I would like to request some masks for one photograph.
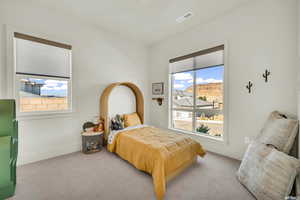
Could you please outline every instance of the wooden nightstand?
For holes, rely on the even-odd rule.
[[[94,153],[97,152],[101,151],[103,144],[103,132],[83,132],[81,133],[82,137],[82,152],[86,154]]]

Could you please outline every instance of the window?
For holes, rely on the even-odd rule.
[[[19,113],[33,113],[42,112],[46,113],[53,112],[63,112],[71,110],[71,46],[38,38],[18,33],[14,33],[15,73],[15,91]]]
[[[170,60],[171,95],[170,127],[174,129],[182,130],[201,135],[211,136],[217,138],[223,138],[224,106],[224,45],[220,46],[173,59]]]

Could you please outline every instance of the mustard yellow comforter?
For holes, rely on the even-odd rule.
[[[147,172],[152,175],[156,195],[158,200],[162,200],[164,196],[166,188],[166,177],[174,172],[197,155],[204,156],[205,152],[199,143],[198,143],[189,137],[152,127],[144,127],[135,129],[123,131],[116,135],[112,143],[108,145],[108,151],[117,153],[122,158],[128,161],[138,169]]]
[[[158,200],[162,200],[166,190],[166,177],[174,172],[192,159],[197,155],[204,156],[205,152],[199,143],[189,137],[171,132],[152,127],[144,127],[135,129],[123,131],[116,135],[113,141],[107,147],[110,152],[115,152],[122,158],[134,165],[138,169],[147,172],[152,175],[155,192]]]

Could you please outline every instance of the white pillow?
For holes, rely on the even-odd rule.
[[[295,139],[298,132],[298,120],[297,120],[286,118],[281,114],[277,111],[273,111],[270,115],[261,132],[258,136],[256,140],[262,143],[267,144],[273,145],[275,147],[280,151],[282,151],[288,154],[290,151],[293,145]]]
[[[274,147],[261,144],[255,141],[253,141],[248,147],[241,164],[237,174],[238,180],[259,200],[282,200],[290,194],[296,176],[299,171],[300,165],[300,161],[293,157],[286,155],[286,154],[276,150]]]

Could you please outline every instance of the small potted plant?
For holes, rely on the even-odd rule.
[[[200,133],[209,134],[209,130],[210,130],[207,125],[206,127],[204,124],[201,124],[200,126],[196,128],[196,131]]]
[[[95,124],[93,122],[87,121],[89,122],[85,122],[83,125],[83,131],[86,132],[91,132],[94,130]]]

